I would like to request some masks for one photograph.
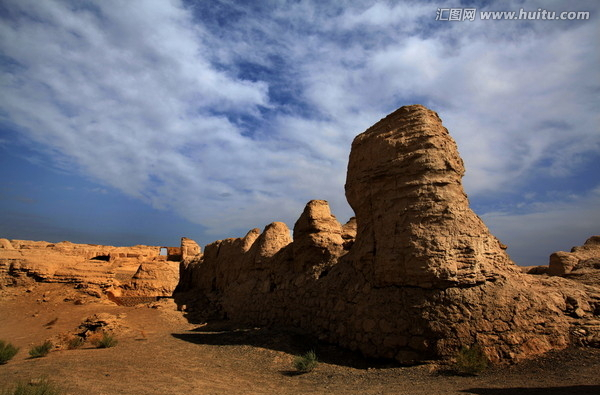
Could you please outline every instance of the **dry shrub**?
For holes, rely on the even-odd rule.
[[[28,383],[23,382],[19,382],[12,388],[5,388],[0,394],[5,395],[61,395],[63,392],[59,388],[44,377],[44,378],[32,380]]]
[[[294,360],[294,366],[298,372],[303,373],[307,373],[313,370],[317,366],[318,362],[316,354],[314,350],[312,350],[301,356],[297,356]]]
[[[11,344],[12,343],[6,343],[5,341],[1,340],[0,341],[0,365],[6,363],[14,357],[17,353],[19,349]]]
[[[67,342],[67,348],[70,349],[77,349],[81,347],[85,343],[85,339],[82,337],[77,335],[73,335]]]
[[[102,334],[97,336],[94,336],[91,340],[92,344],[96,346],[98,348],[108,348],[116,346],[118,342],[114,337],[113,335],[106,332],[102,332]]]
[[[29,351],[29,355],[33,358],[37,358],[44,357],[50,352],[53,347],[53,346],[52,342],[47,340],[42,344],[37,346],[33,346]]]
[[[480,345],[476,344],[470,347],[462,347],[457,355],[454,367],[456,372],[463,375],[476,375],[484,371],[488,366],[488,359]]]

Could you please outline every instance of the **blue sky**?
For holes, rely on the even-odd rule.
[[[590,20],[556,21],[435,21],[437,8],[462,8],[461,2],[365,1],[113,1],[3,0],[0,4],[0,176],[0,237],[126,245],[178,245],[180,236],[191,237],[203,245],[220,238],[243,236],[247,230],[278,220],[292,226],[310,199],[328,199],[335,215],[344,223],[352,214],[343,190],[350,143],[355,136],[399,106],[420,103],[437,111],[456,140],[468,171],[463,181],[473,207],[519,264],[546,264],[549,253],[581,244],[591,234],[600,234],[600,96],[599,5],[594,1],[507,1],[464,2],[479,10],[513,11],[590,11]]]

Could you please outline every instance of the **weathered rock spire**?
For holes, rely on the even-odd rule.
[[[347,199],[356,213],[358,233],[354,251],[365,271],[372,271],[374,285],[408,285],[426,287],[475,284],[497,275],[497,269],[504,269],[512,263],[495,238],[476,214],[471,210],[461,183],[464,167],[456,145],[436,113],[420,105],[412,105],[398,109],[355,138],[349,160],[346,187]]]

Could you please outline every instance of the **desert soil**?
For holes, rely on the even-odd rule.
[[[371,361],[337,347],[318,342],[297,332],[260,328],[240,328],[225,322],[194,323],[188,321],[170,300],[132,307],[119,306],[90,297],[84,297],[70,286],[62,284],[38,284],[29,288],[10,288],[0,291],[0,338],[21,348],[19,352],[9,363],[0,366],[0,389],[16,384],[46,377],[61,387],[65,394],[349,394],[479,394],[483,395],[534,394],[600,394],[600,350],[575,348],[549,354],[544,357],[507,367],[493,367],[478,376],[465,377],[452,374],[446,366],[432,364],[407,367],[400,366],[390,361]],[[52,351],[47,357],[30,359],[28,349],[48,339],[55,339],[62,334],[73,333],[82,321],[95,313],[109,313],[117,316],[121,327],[116,333],[119,343],[113,348],[97,349],[87,343],[80,349]],[[314,348],[320,361],[315,371],[297,376],[292,367],[294,356]]]

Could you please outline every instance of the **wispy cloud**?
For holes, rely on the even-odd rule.
[[[597,20],[552,23],[540,21],[519,22],[505,21],[435,22],[436,9],[447,3],[397,2],[269,2],[251,6],[235,2],[119,1],[86,2],[17,0],[5,1],[0,33],[3,64],[1,107],[3,120],[18,126],[20,132],[47,149],[63,164],[162,209],[169,209],[219,235],[281,219],[293,225],[307,199],[320,198],[330,199],[335,213],[343,220],[352,215],[342,193],[351,138],[399,106],[419,102],[438,111],[456,140],[467,167],[466,186],[471,198],[518,191],[537,176],[564,177],[577,171],[584,155],[600,152],[598,51]],[[491,2],[486,9],[538,8],[543,3]],[[576,4],[596,16],[599,8],[595,1]],[[557,2],[543,7],[566,8],[569,4]],[[592,190],[599,182],[598,178],[582,189]]]

